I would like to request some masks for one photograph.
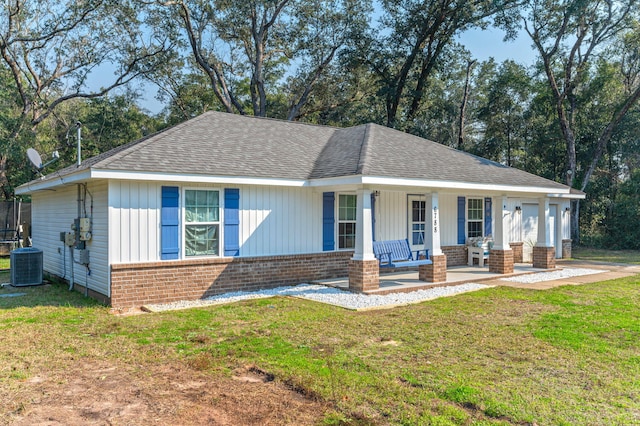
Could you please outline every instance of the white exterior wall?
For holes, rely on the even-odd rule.
[[[564,201],[559,204],[559,212],[561,216],[561,220],[560,222],[562,239],[571,239],[571,214],[570,210],[566,210],[571,208],[569,201]]]
[[[240,189],[240,256],[276,255],[318,252],[322,251],[322,193],[308,188],[266,187],[240,185],[231,187]],[[152,261],[160,260],[161,243],[160,239],[161,203],[161,186],[179,186],[181,190],[179,201],[182,206],[183,188],[203,188],[220,190],[221,225],[224,221],[224,186],[191,184],[184,186],[168,182],[112,181],[109,186],[109,223],[111,244],[109,258],[111,263],[122,263]],[[220,238],[224,238],[222,228]]]
[[[160,227],[161,183],[128,181],[109,181],[109,239],[110,243],[109,258],[110,263],[142,262],[159,260],[160,246]]]
[[[522,242],[522,199],[507,198],[507,210],[510,215],[510,227],[508,231],[509,241],[512,242]],[[516,210],[516,206],[520,208],[520,210]],[[494,222],[495,224],[495,217]]]
[[[42,191],[32,194],[32,230],[33,246],[43,250],[43,263],[44,271],[63,278],[69,280],[71,276],[71,266],[74,273],[74,282],[109,296],[109,270],[107,256],[107,185],[105,181],[88,184],[88,192],[93,195],[92,239],[86,243],[90,258],[90,276],[85,266],[71,262],[69,250],[60,240],[60,232],[70,232],[73,221],[77,216],[77,185],[61,186],[54,191]],[[90,208],[91,198],[88,193],[85,205],[87,215],[91,214]]]
[[[457,195],[447,194],[442,194],[439,196],[441,231],[441,246],[449,246],[458,245],[457,224]]]
[[[375,208],[375,232],[375,238],[379,241],[385,240],[402,239],[407,238],[408,233],[407,210],[408,201],[407,194],[402,192],[380,191],[380,194],[376,201]]]
[[[408,237],[408,196],[421,194],[396,191],[380,191],[380,195],[376,201],[375,213],[376,223],[376,240],[403,239]],[[467,198],[486,198],[480,195],[439,193],[441,232],[441,246],[458,245],[457,204],[458,195]],[[510,217],[510,227],[507,231],[509,236],[509,241],[516,242],[524,241],[523,217],[522,208],[523,204],[537,204],[539,199],[519,198],[508,198],[507,207]],[[554,236],[561,236],[563,240],[570,238],[570,214],[564,210],[569,206],[569,202],[562,200],[553,200],[550,204],[552,208],[556,208],[560,219],[556,219],[556,226],[560,227]],[[492,229],[495,229],[497,207],[493,205],[492,220]],[[561,255],[561,239],[557,238],[558,242],[557,246]],[[517,205],[522,210],[516,210]]]
[[[417,196],[422,194],[412,192],[380,191],[380,195],[377,199],[375,209],[376,231],[375,235],[377,240],[405,239],[409,237],[408,226],[408,209],[409,197],[413,195]],[[441,246],[457,245],[457,196],[448,194],[439,194],[439,200],[441,231]]]
[[[240,256],[277,255],[322,252],[322,191],[318,189],[268,186],[226,186],[240,189]],[[225,186],[189,184],[185,186],[166,182],[110,181],[109,186],[109,236],[111,243],[108,262],[117,263],[159,261],[161,248],[160,228],[161,187],[165,185],[181,187],[180,204],[183,197],[183,189],[198,187],[221,190],[221,205],[224,200],[223,193]],[[377,240],[403,239],[408,237],[408,197],[419,193],[395,191],[381,191],[375,202],[375,235]],[[442,246],[457,245],[457,194],[447,194],[439,193],[441,231],[441,242]],[[515,207],[527,202],[537,203],[536,199],[509,198],[508,203],[512,224],[509,230],[510,241],[522,241],[522,213],[516,212]],[[564,220],[569,215],[563,214],[563,235],[569,235],[569,227]]]
[[[322,192],[312,190],[308,188],[264,187],[239,186],[240,190],[240,256],[276,255],[321,252],[322,248]]]

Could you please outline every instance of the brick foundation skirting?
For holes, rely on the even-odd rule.
[[[563,239],[562,242],[562,258],[565,259],[570,259],[572,256],[572,240],[570,239]]]
[[[556,266],[555,251],[556,251],[555,247],[547,247],[533,246],[533,268],[554,269]]]
[[[349,289],[355,292],[363,292],[375,290],[379,289],[379,264],[378,260],[368,260],[364,261],[360,260],[350,260],[349,265]]]
[[[150,303],[165,303],[181,300],[195,300],[231,291],[248,291],[302,283],[314,280],[334,278],[348,276],[349,262],[354,252],[330,252],[311,254],[238,258],[214,258],[151,262],[128,264],[115,264],[111,266],[111,306],[115,308],[124,308],[137,307]]]

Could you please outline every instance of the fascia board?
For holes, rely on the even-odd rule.
[[[235,185],[250,185],[273,186],[301,187],[308,186],[308,181],[304,180],[269,178],[246,177],[240,176],[209,176],[197,174],[173,174],[146,172],[104,170],[94,169],[91,174],[91,178],[129,180],[158,181],[165,181],[189,183],[209,183]]]
[[[551,193],[546,195],[548,196],[546,197],[553,198],[574,199],[584,199],[586,198],[586,194],[581,194],[561,193]]]
[[[371,185],[401,187],[407,187],[437,189],[481,191],[485,193],[491,192],[504,193],[512,193],[535,194],[546,195],[550,193],[550,188],[546,187],[480,184],[465,182],[428,180],[401,178],[395,178],[368,176],[359,175],[355,176],[320,179],[316,179],[311,181],[310,185],[314,187],[332,186],[339,185]],[[557,188],[552,189],[557,197],[568,197],[571,189],[567,188],[565,193],[561,191],[557,192]]]
[[[92,178],[90,170],[85,169],[81,172],[71,174],[67,174],[63,176],[56,176],[56,171],[46,176],[47,180],[34,180],[21,185],[15,189],[16,195],[23,195],[42,190],[51,190],[58,186],[75,183],[86,181],[86,180]]]

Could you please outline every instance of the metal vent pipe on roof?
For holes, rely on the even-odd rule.
[[[81,122],[77,120],[76,124],[77,128],[77,166],[79,167],[81,164]]]

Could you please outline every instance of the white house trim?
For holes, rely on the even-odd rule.
[[[268,178],[261,178],[242,176],[209,176],[197,174],[173,174],[146,172],[119,171],[109,170],[92,169],[91,178],[100,178],[130,180],[163,181],[169,181],[179,183],[200,183],[224,185],[254,185],[277,186],[299,187],[308,186],[308,181],[304,180],[299,180]]]
[[[491,192],[533,194],[549,194],[551,188],[545,187],[528,187],[508,185],[494,185],[478,183],[479,184],[462,182],[399,178],[379,177],[357,175],[345,177],[310,180],[309,186],[316,187],[354,185],[391,186],[405,189],[408,187],[442,189],[481,191],[485,194]],[[565,193],[559,192],[554,192],[556,197],[569,197],[570,191],[568,188]]]
[[[46,180],[35,181],[28,182],[15,189],[16,195],[22,195],[41,190],[54,190],[53,188],[62,185],[77,183],[82,183],[91,178],[90,170],[84,170],[76,174],[66,175],[63,177],[57,176],[57,171],[48,176]]]

